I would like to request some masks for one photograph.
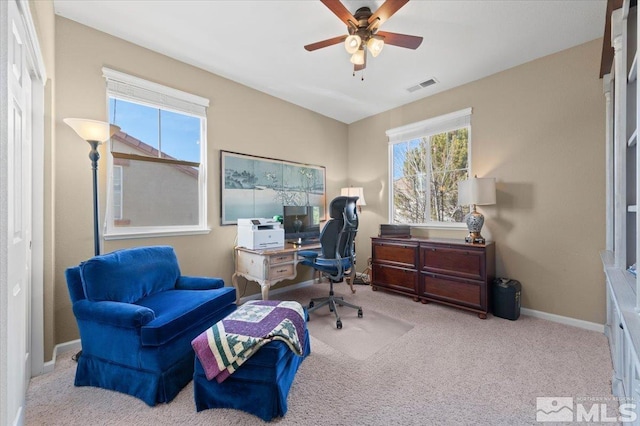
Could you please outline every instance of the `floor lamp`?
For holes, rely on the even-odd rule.
[[[76,118],[67,118],[62,120],[73,129],[79,136],[90,144],[91,148],[89,155],[91,161],[93,178],[93,202],[94,224],[94,251],[96,256],[100,254],[99,233],[98,193],[97,190],[97,167],[100,156],[97,149],[99,145],[105,142],[116,132],[121,129],[119,127],[105,122]]]

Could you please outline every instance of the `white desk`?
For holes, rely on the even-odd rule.
[[[303,260],[297,253],[302,250],[316,250],[320,249],[320,244],[297,247],[290,243],[285,243],[285,247],[279,248],[260,250],[253,250],[242,247],[235,247],[235,271],[232,277],[232,282],[236,290],[237,299],[236,301],[239,305],[240,293],[238,285],[238,277],[241,276],[250,281],[256,282],[261,286],[262,300],[268,300],[268,294],[270,287],[281,281],[289,279],[295,279],[297,272],[297,264]]]

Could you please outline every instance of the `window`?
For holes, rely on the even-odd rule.
[[[206,99],[130,76],[104,67],[103,72],[107,82],[109,122],[122,128],[110,140],[108,160],[108,189],[105,239],[200,233],[208,232],[206,221],[206,109],[209,103]]]
[[[464,216],[469,212],[469,206],[457,206],[457,190],[458,182],[467,179],[470,173],[470,126],[471,108],[386,131],[389,138],[390,223],[418,224],[432,226],[457,226],[463,222]]]

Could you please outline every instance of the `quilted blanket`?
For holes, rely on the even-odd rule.
[[[202,365],[208,380],[216,379],[219,384],[227,378],[264,345],[274,340],[282,340],[296,354],[302,357],[303,353],[306,326],[304,309],[298,302],[290,301],[259,300],[246,302],[235,311],[199,335],[191,342],[192,346]]]

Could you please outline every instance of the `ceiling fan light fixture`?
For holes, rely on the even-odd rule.
[[[355,54],[359,49],[362,41],[360,36],[356,35],[349,35],[345,40],[345,47],[346,51],[350,54]]]
[[[350,62],[354,64],[355,65],[363,65],[365,61],[365,54],[364,49],[358,49],[351,57]]]
[[[380,37],[373,36],[368,40],[367,45],[367,47],[373,57],[377,57],[380,53],[382,50],[384,46],[384,40]]]

